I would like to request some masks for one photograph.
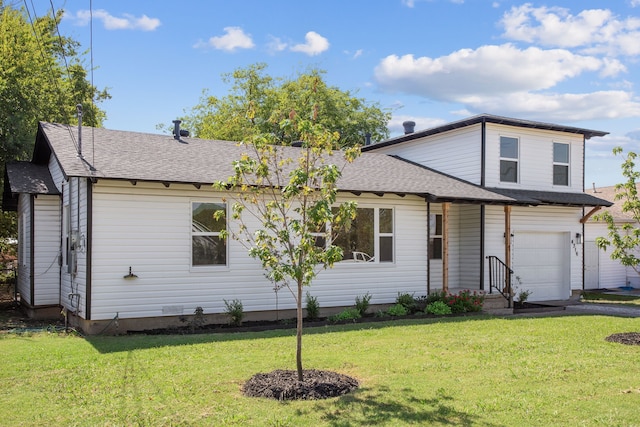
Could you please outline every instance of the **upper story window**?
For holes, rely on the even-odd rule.
[[[553,185],[565,186],[569,186],[569,144],[563,143],[557,143],[553,142]]]
[[[428,251],[430,259],[442,259],[443,245],[442,218],[442,214],[430,214],[430,231],[431,235],[429,239],[429,249]]]
[[[222,203],[192,202],[191,206],[192,224],[191,232],[192,248],[192,266],[218,266],[227,264],[227,248],[225,239],[220,237],[220,232],[226,229],[226,204]],[[221,218],[217,219],[215,213],[222,210],[223,214]]]
[[[335,245],[341,247],[343,251],[343,260],[347,261],[366,262],[394,262],[394,226],[393,209],[389,208],[357,208],[356,217],[352,222],[350,227],[339,234],[334,242]]]
[[[518,138],[501,136],[500,139],[500,181],[503,182],[517,183],[518,181],[519,145],[519,141]]]

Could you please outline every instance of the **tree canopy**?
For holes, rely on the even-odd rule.
[[[83,104],[83,123],[92,126],[101,126],[106,113],[94,104],[111,97],[106,90],[98,90],[87,79],[87,70],[82,64],[78,51],[79,43],[70,38],[59,35],[57,26],[63,14],[33,17],[24,9],[18,9],[0,0],[0,161],[3,165],[8,161],[28,159],[31,155],[39,120],[71,124],[77,123],[76,104]],[[0,238],[16,237],[15,217],[6,213],[0,222]]]
[[[246,112],[250,110],[254,113],[250,124],[262,134],[274,134],[274,140],[283,145],[288,145],[303,138],[303,134],[298,131],[285,132],[279,124],[289,117],[291,111],[295,111],[298,116],[308,118],[315,114],[317,124],[321,125],[328,131],[338,133],[338,147],[351,147],[363,144],[368,132],[375,141],[389,137],[387,126],[391,112],[385,112],[375,103],[369,103],[351,93],[328,85],[323,79],[323,71],[315,69],[300,74],[294,79],[275,78],[266,74],[266,64],[260,63],[222,75],[223,82],[231,85],[230,93],[222,98],[209,95],[204,91],[199,104],[194,107],[187,116],[181,118],[187,128],[200,138],[240,141],[245,140],[248,131]],[[311,85],[316,86],[315,103],[308,102],[308,93],[305,89]]]
[[[45,121],[76,124],[76,104],[83,104],[83,123],[92,126],[101,126],[106,114],[94,104],[110,97],[106,90],[97,90],[87,79],[87,71],[82,64],[78,53],[79,43],[70,38],[59,36],[57,26],[63,13],[38,17],[29,16],[25,9],[18,10],[10,5],[6,5],[0,0],[0,160],[3,164],[8,161],[28,158],[31,153],[38,121]]]

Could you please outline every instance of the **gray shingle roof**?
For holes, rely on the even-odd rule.
[[[613,204],[603,211],[608,211],[617,222],[635,222],[632,212],[622,212],[623,199],[615,201],[616,191],[615,186],[609,186],[607,187],[601,187],[593,189],[587,189],[585,192],[594,196],[611,202]],[[636,184],[636,188],[640,191],[640,183]],[[593,216],[589,221],[594,221]]]
[[[47,165],[40,165],[29,162],[10,162],[5,165],[4,180],[4,185],[2,199],[2,211],[13,211],[17,210],[18,194],[39,194],[56,195],[60,194],[55,185],[49,171]]]
[[[611,206],[611,202],[588,194],[582,193],[557,192],[545,191],[525,190],[494,188],[488,188],[492,191],[517,200],[522,203],[529,203],[535,205],[543,204],[544,205],[555,205],[585,207],[606,206]]]
[[[83,158],[96,169],[92,172],[84,161],[78,158],[76,150],[77,142],[77,129],[66,125],[41,123],[40,128],[66,176],[73,176],[175,183],[207,184],[226,179],[233,174],[232,161],[237,159],[248,149],[228,141],[206,140],[195,138],[182,138],[182,142],[175,140],[173,136],[120,131],[84,127],[82,131]],[[403,161],[384,154],[372,153],[363,153],[355,162],[345,165],[342,176],[338,183],[339,190],[353,192],[416,194],[434,201],[454,201],[472,203],[490,203],[509,204],[518,202],[511,198],[426,168]],[[299,147],[278,147],[284,157],[298,158]],[[339,151],[336,155],[336,163],[340,160]]]

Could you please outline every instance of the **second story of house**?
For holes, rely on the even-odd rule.
[[[603,137],[607,132],[483,114],[477,116],[416,132],[411,128],[412,122],[406,124],[404,135],[364,147],[362,151],[373,151],[394,155],[470,182],[490,188],[495,188],[573,193],[584,191],[584,157],[585,141],[593,137]]]

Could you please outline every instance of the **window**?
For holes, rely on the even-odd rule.
[[[220,237],[220,232],[226,229],[226,205],[222,203],[193,202],[191,207],[192,219],[192,229],[191,233],[192,245],[192,266],[207,266],[226,265],[227,261],[227,254],[226,241]],[[223,212],[223,216],[217,220],[215,216],[216,212]]]
[[[563,143],[553,143],[553,185],[569,186],[569,144]]]
[[[500,181],[505,182],[518,183],[518,177],[519,141],[517,138],[501,136],[500,139]]]
[[[430,214],[430,231],[431,235],[429,241],[429,255],[430,259],[442,259],[443,246],[442,227],[442,214]]]
[[[366,262],[394,262],[394,228],[393,209],[387,208],[357,208],[356,217],[348,229],[341,231],[333,243],[343,249],[343,261]]]

